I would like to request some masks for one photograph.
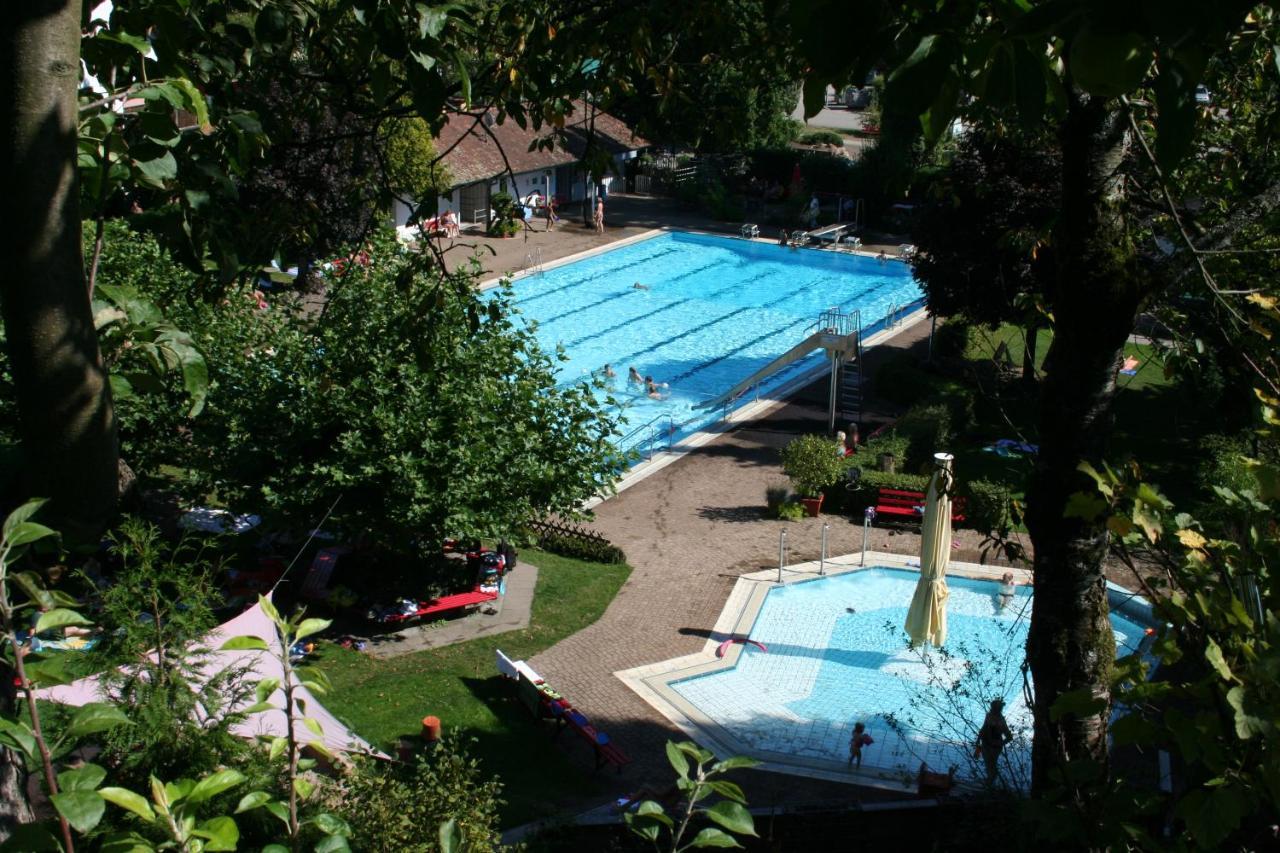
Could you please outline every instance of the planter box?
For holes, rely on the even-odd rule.
[[[805,509],[809,517],[819,517],[824,495],[821,494],[814,498],[801,498],[801,502]]]

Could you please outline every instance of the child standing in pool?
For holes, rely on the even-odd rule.
[[[644,384],[644,378],[637,370],[634,366],[629,366],[628,382],[632,384]]]
[[[868,746],[874,743],[873,739],[865,732],[865,725],[861,721],[855,724],[851,739],[849,750],[849,765],[860,769],[862,758],[862,750],[864,746]]]

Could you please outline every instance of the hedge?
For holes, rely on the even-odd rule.
[[[828,501],[853,515],[859,514],[868,506],[874,506],[880,489],[885,488],[909,491],[926,492],[931,478],[927,475],[884,472],[864,469],[858,483],[852,490],[839,485],[830,489],[824,502],[824,510]],[[956,495],[966,499],[965,521],[956,526],[986,532],[1007,527],[1010,521],[1008,488],[1002,484],[985,480],[961,481]]]
[[[563,556],[599,563],[612,564],[620,564],[626,562],[625,554],[619,547],[607,542],[601,542],[563,534],[547,533],[536,537],[537,546],[543,550]]]

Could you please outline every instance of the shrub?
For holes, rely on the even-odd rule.
[[[437,850],[438,827],[450,818],[457,822],[470,852],[501,850],[498,810],[501,804],[501,784],[455,741],[446,738],[430,753],[405,764],[361,760],[356,771],[345,775],[332,796],[331,807],[351,824],[353,836],[364,850]]]
[[[769,511],[773,513],[777,512],[780,506],[784,504],[789,494],[789,490],[786,486],[780,485],[771,485],[766,487],[765,494],[766,506]]]
[[[805,510],[802,504],[795,502],[784,502],[777,507],[777,517],[782,520],[795,521],[802,520],[805,516]]]
[[[905,464],[908,450],[909,441],[907,437],[889,429],[870,439],[851,457],[852,464],[866,471],[871,470],[878,470],[880,455],[887,454],[893,456],[901,464]]]
[[[953,438],[950,411],[946,405],[939,403],[914,407],[894,424],[894,432],[907,439],[908,445],[906,466],[908,470],[917,470],[927,465],[935,452],[946,450]]]
[[[1224,487],[1235,491],[1256,490],[1257,481],[1251,469],[1246,466],[1243,457],[1253,455],[1246,437],[1211,434],[1200,437],[1198,442],[1201,458],[1196,470],[1197,485],[1207,493],[1212,493],[1214,486]]]
[[[490,205],[493,212],[493,219],[489,224],[488,233],[492,236],[511,236],[518,232],[519,227],[518,220],[520,218],[515,200],[509,193],[499,192],[490,197]]]
[[[830,130],[815,130],[800,134],[796,141],[801,144],[806,145],[828,145],[843,146],[844,142],[844,138],[840,133]]]
[[[882,488],[917,491],[924,491],[928,488],[929,476],[898,473],[891,473],[865,469],[855,488],[849,490],[849,509],[854,512],[859,512],[866,507],[876,504],[877,492]]]
[[[982,480],[975,480],[960,483],[959,493],[966,497],[965,520],[963,525],[983,532],[1006,530],[1010,527],[1010,492],[1006,484]]]
[[[803,497],[817,497],[824,488],[837,482],[843,474],[846,466],[842,457],[837,455],[834,440],[813,434],[795,438],[783,450],[783,470],[790,479],[795,490]]]
[[[537,546],[543,550],[563,556],[599,563],[612,564],[620,564],[626,562],[625,554],[622,549],[605,540],[598,540],[557,533],[545,533],[536,537]]]
[[[968,323],[958,319],[949,319],[936,329],[933,342],[933,353],[939,358],[963,358],[969,347],[972,329]]]

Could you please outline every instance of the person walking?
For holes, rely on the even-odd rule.
[[[593,222],[596,233],[600,234],[604,234],[604,201],[603,197],[598,197],[595,209]]]
[[[998,760],[1005,746],[1014,739],[1002,712],[1004,704],[1003,699],[994,699],[991,703],[982,726],[978,731],[975,747],[975,757],[980,756],[984,759],[987,777],[986,781],[988,785],[993,785],[998,777]]]
[[[553,232],[554,226],[558,220],[555,210],[555,202],[553,197],[548,196],[545,204],[546,232]]]

